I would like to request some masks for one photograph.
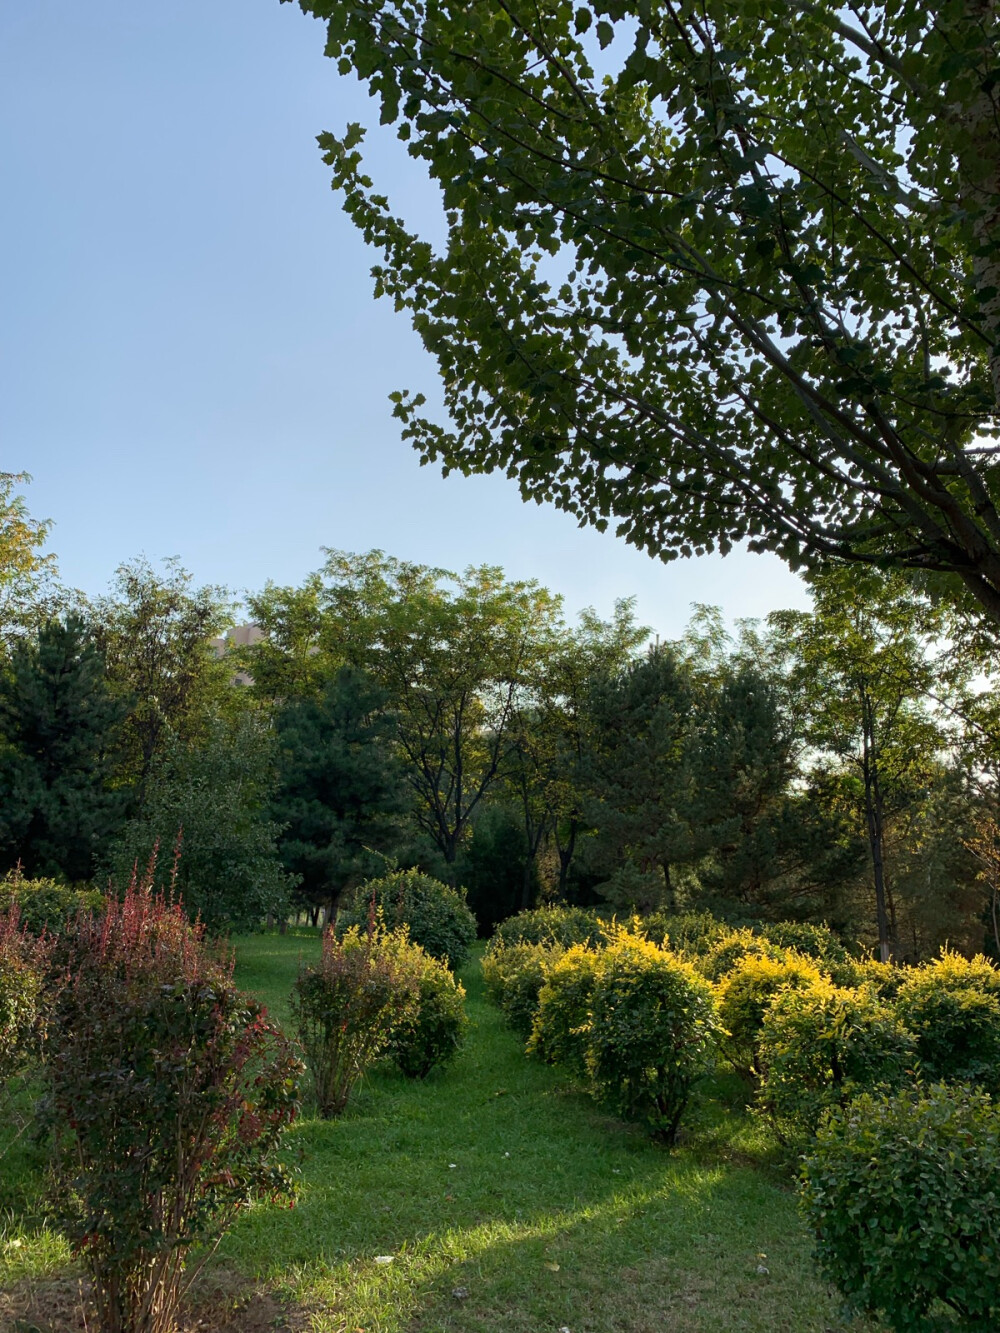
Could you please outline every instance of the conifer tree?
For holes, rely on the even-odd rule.
[[[399,816],[406,807],[403,773],[391,747],[392,719],[384,711],[386,695],[361,672],[345,666],[327,684],[319,698],[290,699],[276,716],[279,751],[279,782],[272,804],[273,819],[285,827],[278,844],[285,869],[301,878],[300,896],[312,907],[331,906],[354,879],[385,868],[377,853],[398,846],[401,836]]]
[[[81,618],[73,615],[44,623],[34,638],[18,642],[0,682],[0,857],[7,868],[20,861],[27,875],[60,876],[73,881],[88,879],[122,816],[123,795],[109,788],[113,752],[124,709],[108,690],[102,658]]]
[[[615,676],[593,681],[587,706],[588,744],[581,768],[588,795],[584,805],[589,823],[599,831],[597,854],[604,853],[615,869],[607,888],[608,897],[623,906],[648,907],[673,900],[673,869],[697,859],[700,849],[691,817],[693,789],[692,740],[697,724],[694,689],[687,667],[676,650],[662,645]]]

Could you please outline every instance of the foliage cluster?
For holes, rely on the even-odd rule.
[[[652,912],[642,918],[642,932],[655,943],[668,947],[691,960],[706,956],[713,946],[729,936],[732,928],[708,911],[680,913],[672,913],[660,910]]]
[[[527,1050],[550,1063],[562,1065],[576,1078],[586,1082],[588,1077],[587,1054],[591,1033],[592,1000],[598,973],[600,953],[586,944],[578,944],[569,948],[551,967],[540,990]]]
[[[156,887],[180,893],[190,914],[197,914],[211,929],[252,929],[270,914],[282,915],[287,911],[293,878],[282,868],[276,845],[279,826],[269,818],[268,803],[275,757],[273,737],[267,723],[254,713],[230,718],[220,715],[203,718],[199,743],[193,747],[170,735],[161,736],[156,763],[146,775],[143,806],[120,829],[107,855],[117,882],[126,882],[136,865],[144,868],[157,849],[175,848],[176,857],[157,857]]]
[[[935,1303],[940,1300],[957,1318],[946,1325],[977,1331],[996,1327],[1000,1310],[1000,1109],[980,1090],[937,1084],[885,1094],[864,1093],[844,1108],[834,1110],[820,1130],[802,1167],[804,1209],[816,1239],[816,1251],[821,1269],[855,1308],[878,1313],[897,1333],[918,1333],[944,1326],[933,1318]]]
[[[718,984],[741,960],[751,957],[772,959],[779,962],[785,955],[785,950],[758,935],[748,928],[728,932],[716,939],[694,962],[698,969],[710,982]]]
[[[483,957],[482,966],[487,995],[502,1012],[513,1029],[525,1038],[530,1033],[537,1009],[541,990],[552,968],[564,952],[562,945],[524,942],[498,946]]]
[[[805,989],[786,989],[777,995],[766,1013],[762,1027],[758,1059],[763,1074],[757,1103],[771,1118],[781,1136],[792,1142],[808,1139],[815,1132],[828,1108],[845,1105],[858,1093],[883,1086],[896,1088],[913,1075],[915,1057],[914,1040],[890,1006],[866,989],[844,989],[824,981]]]
[[[46,932],[57,935],[81,912],[97,912],[103,905],[103,895],[98,889],[73,887],[51,878],[39,878],[29,879],[22,875],[19,866],[0,880],[0,913],[10,911],[16,907],[21,925],[36,936]]]
[[[646,1121],[655,1137],[668,1144],[673,1143],[694,1086],[712,1066],[719,1023],[710,986],[689,965],[647,941],[621,931],[599,954],[592,997],[587,1067],[598,1094],[625,1114]]]
[[[374,915],[380,915],[388,931],[405,927],[411,940],[433,957],[445,962],[454,971],[466,961],[476,937],[476,923],[461,891],[415,869],[396,871],[379,879],[367,881],[356,890],[352,899],[337,917],[336,932],[342,934],[353,928],[363,928]]]
[[[606,929],[597,949],[585,941],[565,949],[560,943],[500,943],[483,957],[483,970],[487,992],[516,1031],[529,1038],[526,1049],[584,1079],[594,1095],[623,1114],[647,1123],[654,1137],[672,1144],[694,1086],[712,1065],[721,1028],[711,987],[686,961],[637,934],[615,926]]]
[[[17,905],[0,911],[0,1098],[11,1080],[40,1049],[44,1021],[44,987],[50,950],[48,941],[30,933],[22,926]]]
[[[331,929],[324,932],[321,960],[302,971],[293,989],[292,1006],[296,1028],[311,1075],[317,1107],[322,1117],[341,1115],[355,1085],[372,1063],[387,1050],[395,1032],[418,1017],[420,979],[405,933],[381,929],[377,920],[368,931],[353,925],[338,936]]]
[[[558,945],[567,948],[579,944],[595,946],[605,941],[608,921],[595,910],[563,905],[549,905],[521,912],[500,923],[488,944],[488,951],[516,944]]]
[[[947,953],[910,971],[900,985],[894,1003],[895,1010],[916,1040],[916,1054],[922,1076],[930,1081],[977,1083],[994,1094],[1000,1093],[1000,971],[981,956],[969,961],[953,953]]]
[[[723,1052],[738,1073],[750,1080],[761,1075],[760,1047],[766,1016],[773,1001],[786,990],[808,990],[821,982],[821,973],[811,961],[789,952],[783,959],[749,954],[739,959],[721,980],[716,988],[719,1016],[724,1032],[721,1042]]]
[[[465,1006],[465,990],[445,964],[415,945],[410,945],[415,956],[411,965],[417,976],[416,1009],[401,1016],[392,1030],[387,1049],[401,1071],[409,1077],[423,1079],[434,1069],[446,1065],[454,1058],[464,1041],[468,1024]]]

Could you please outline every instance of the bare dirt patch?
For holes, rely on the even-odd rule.
[[[178,1333],[300,1333],[307,1328],[307,1312],[283,1299],[266,1285],[254,1284],[235,1271],[219,1267],[202,1274],[190,1292],[181,1317]],[[37,1282],[21,1282],[0,1293],[0,1333],[95,1333],[96,1317],[88,1281],[81,1277],[65,1277]]]

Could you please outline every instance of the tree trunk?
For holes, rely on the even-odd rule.
[[[665,904],[667,912],[674,913],[676,910],[676,896],[674,887],[672,882],[671,867],[668,861],[662,862],[662,869],[664,877],[665,891]]]
[[[866,821],[873,868],[880,958],[882,962],[890,961],[892,954],[891,934],[887,909],[883,851],[884,847],[881,794],[878,783],[878,772],[874,742],[866,710],[866,715],[863,727],[864,742],[863,767]]]
[[[532,871],[534,863],[534,856],[530,849],[525,857],[522,875],[521,900],[520,906],[523,911],[531,908],[532,890]]]
[[[559,869],[558,892],[560,900],[565,901],[567,897],[567,886],[569,869],[573,858],[578,830],[576,819],[571,819],[569,837],[565,846],[560,843],[556,832],[556,842],[559,861]]]

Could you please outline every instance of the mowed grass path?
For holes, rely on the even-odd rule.
[[[203,1317],[200,1296],[187,1327],[253,1333],[288,1326],[317,1333],[738,1333],[872,1333],[873,1324],[843,1322],[835,1296],[815,1277],[787,1166],[781,1164],[765,1131],[741,1109],[738,1087],[721,1084],[731,1103],[703,1102],[674,1154],[652,1145],[641,1130],[605,1115],[559,1072],[525,1058],[520,1042],[483,998],[478,958],[464,972],[471,1026],[467,1047],[451,1068],[418,1083],[381,1067],[362,1085],[340,1121],[322,1122],[308,1110],[287,1136],[285,1156],[299,1172],[300,1198],[294,1210],[260,1205],[240,1220],[211,1260],[203,1290],[216,1281],[230,1295]],[[79,1333],[94,1326],[79,1313],[52,1319],[79,1284],[65,1242],[42,1219],[44,1153],[25,1137],[0,1162],[0,1333],[10,1328]],[[300,964],[319,953],[316,935],[247,937],[236,941],[238,981],[262,998],[280,1024],[289,1020],[288,997]],[[14,1324],[27,1292],[41,1316]]]
[[[468,1046],[451,1068],[418,1083],[381,1068],[362,1085],[342,1120],[326,1123],[307,1114],[288,1136],[289,1159],[299,1162],[301,1195],[293,1211],[262,1207],[243,1219],[223,1243],[217,1261],[273,1286],[302,1310],[317,1333],[555,1333],[690,1333],[823,1333],[874,1326],[843,1323],[835,1296],[815,1277],[787,1169],[776,1165],[766,1134],[740,1110],[704,1106],[680,1148],[671,1155],[650,1143],[640,1130],[605,1116],[558,1072],[525,1058],[518,1040],[483,999],[478,959],[464,973],[471,1024]],[[237,940],[238,979],[267,1003],[277,1021],[288,1021],[287,997],[299,965],[319,951],[316,938],[265,936]]]

